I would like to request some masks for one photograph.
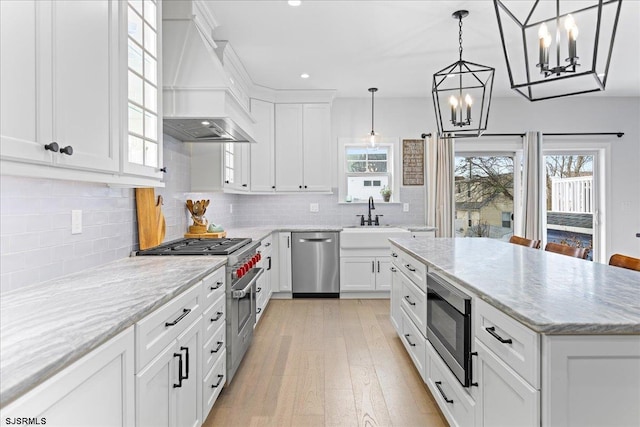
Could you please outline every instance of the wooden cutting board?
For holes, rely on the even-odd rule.
[[[164,239],[166,231],[166,222],[161,208],[163,203],[162,196],[155,197],[155,192],[154,188],[136,188],[136,200],[139,240],[139,245],[141,250],[150,248],[160,245]]]
[[[222,238],[226,237],[226,231],[221,231],[223,232],[210,232],[198,234],[194,233],[185,233],[184,236],[186,238]]]

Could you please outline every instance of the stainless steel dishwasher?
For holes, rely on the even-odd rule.
[[[339,298],[340,287],[339,282],[339,232],[293,232],[292,237],[292,293],[294,298]]]

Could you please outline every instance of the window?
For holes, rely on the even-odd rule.
[[[128,26],[128,135],[129,141],[128,162],[151,167],[158,167],[158,122],[157,99],[158,95],[157,42],[157,6],[155,0],[129,0],[127,14]]]
[[[514,155],[487,154],[480,156],[456,156],[455,163],[455,226],[456,236],[488,237],[492,238],[503,239],[513,234],[513,225],[511,219],[516,195],[514,183]]]
[[[345,148],[346,199],[354,202],[365,201],[372,197],[376,200],[382,200],[383,198],[380,192],[382,188],[387,187],[392,188],[392,151],[391,146],[379,146],[374,148],[350,145],[346,145]]]

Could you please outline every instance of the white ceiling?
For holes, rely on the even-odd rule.
[[[432,74],[458,60],[458,23],[450,16],[455,10],[466,9],[471,13],[463,22],[463,59],[496,68],[493,96],[519,96],[510,89],[493,3],[489,0],[459,1],[353,1],[303,0],[300,7],[291,7],[284,1],[206,1],[219,26],[213,36],[219,40],[229,40],[255,84],[275,89],[335,89],[338,97],[368,97],[367,88],[374,86],[380,88],[375,97],[430,97]],[[640,0],[624,0],[613,52],[606,91],[596,96],[640,96]],[[306,80],[300,78],[302,72],[312,76]]]

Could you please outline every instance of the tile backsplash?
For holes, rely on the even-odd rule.
[[[138,249],[138,236],[134,190],[130,188],[113,188],[102,184],[7,176],[0,177],[0,293],[26,284],[42,282],[129,256],[132,251]],[[188,145],[180,143],[165,135],[164,144],[164,165],[169,169],[165,177],[166,188],[156,189],[156,195],[163,195],[163,211],[167,225],[165,241],[180,238],[192,222],[185,206],[186,199],[207,199],[211,200],[206,216],[210,222],[221,225],[226,228],[277,225],[356,225],[359,221],[356,215],[367,213],[367,204],[338,204],[337,188],[333,194],[247,195],[190,192],[190,156]],[[402,187],[400,193],[401,202],[409,204],[409,212],[403,212],[402,204],[376,203],[376,209],[372,214],[384,215],[380,222],[401,225],[424,224],[424,187]],[[71,210],[82,210],[82,234],[71,235]],[[318,212],[310,212],[310,203],[318,203]]]

